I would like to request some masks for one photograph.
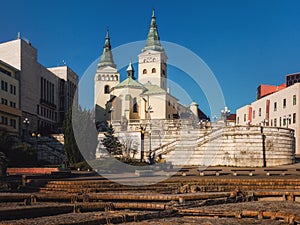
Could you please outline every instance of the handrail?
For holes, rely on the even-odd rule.
[[[176,145],[177,140],[173,140],[175,141],[172,141],[156,148],[153,150],[151,151],[153,152],[157,155],[162,154],[166,154],[171,151],[171,148],[170,147],[174,145]],[[158,152],[161,148],[162,152]],[[166,151],[163,151],[164,148],[166,148]]]

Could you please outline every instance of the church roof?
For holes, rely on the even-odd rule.
[[[164,50],[160,43],[160,38],[158,32],[157,26],[156,23],[156,19],[154,11],[154,9],[153,8],[151,22],[150,27],[147,38],[146,42],[146,46],[142,49],[142,52],[144,52],[148,50],[153,50],[161,52],[165,51]]]
[[[149,82],[147,82],[144,86],[146,90],[141,94],[143,95],[147,95],[162,94],[166,93],[166,91],[158,86],[159,85],[155,85]]]
[[[102,55],[100,61],[98,65],[98,68],[105,67],[105,66],[109,66],[115,68],[116,68],[116,64],[114,62],[112,53],[111,48],[109,33],[108,28],[106,34],[105,43],[103,49]]]
[[[122,82],[115,86],[115,88],[130,87],[128,86],[132,87],[136,87],[143,88],[143,85],[135,80],[131,77],[130,76]]]

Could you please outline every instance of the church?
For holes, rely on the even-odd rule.
[[[153,9],[152,14],[151,22],[146,42],[146,44],[138,56],[138,72],[136,77],[134,67],[130,61],[127,70],[127,77],[124,81],[120,82],[120,74],[114,61],[111,48],[109,32],[107,31],[102,55],[95,74],[94,101],[96,113],[96,122],[100,122],[107,121],[113,124],[118,121],[126,126],[122,130],[127,130],[128,123],[133,122],[141,123],[141,121],[154,120],[173,120],[187,118],[193,118],[197,124],[202,119],[208,120],[209,119],[198,107],[198,103],[192,102],[188,107],[181,104],[177,98],[171,95],[170,90],[167,85],[167,62],[168,58],[164,49],[160,42],[160,38],[158,32],[154,10]]]

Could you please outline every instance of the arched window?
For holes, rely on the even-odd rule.
[[[105,85],[104,90],[104,94],[109,94],[110,90],[110,89],[109,85]]]
[[[147,74],[147,70],[145,68],[143,71],[143,74]]]
[[[154,68],[152,68],[152,73],[156,73],[156,69]]]
[[[136,97],[134,98],[133,99],[133,112],[136,112],[134,113],[138,112],[137,105],[137,101]]]
[[[107,74],[106,76],[106,80],[108,81],[109,80],[109,76]]]
[[[102,75],[102,79],[100,79],[104,81],[105,79],[105,75]]]
[[[112,74],[110,77],[111,82],[112,81],[114,80],[114,76]]]
[[[115,80],[118,81],[118,77],[119,76],[115,75]]]

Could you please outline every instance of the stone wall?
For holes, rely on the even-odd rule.
[[[128,123],[128,131],[121,131],[117,128],[116,135],[118,136],[129,135],[127,134],[133,132],[138,139],[140,126],[146,127],[143,146],[145,161],[149,155],[149,150],[151,145],[151,153],[155,152],[156,156],[160,154],[168,161],[172,162],[175,165],[188,165],[215,166],[219,165],[226,166],[249,167],[277,166],[294,163],[295,151],[295,141],[293,129],[273,127],[249,126],[225,126],[221,124],[214,124],[201,129],[196,125],[178,120],[172,121],[163,120],[159,121],[152,121],[151,137],[148,128],[147,121],[140,121],[144,123]],[[138,143],[138,154],[135,155],[136,159],[140,157],[141,145]]]
[[[295,145],[294,136],[294,131],[290,129],[273,127],[247,126],[234,126],[232,127],[224,127],[215,131],[212,131],[205,136],[200,137],[196,139],[190,139],[188,134],[186,134],[186,138],[177,141],[175,150],[164,157],[171,162],[176,165],[193,165],[214,166],[219,165],[243,167],[252,167],[275,166],[279,165],[290,164],[294,162]]]

